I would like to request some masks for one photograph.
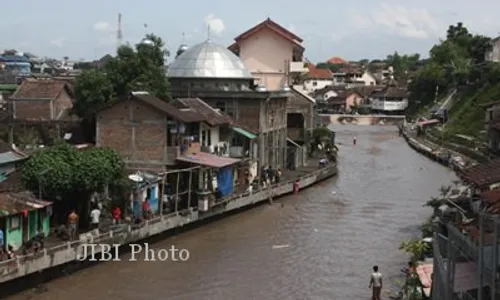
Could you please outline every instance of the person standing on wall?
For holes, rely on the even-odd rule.
[[[372,289],[372,300],[381,300],[382,281],[382,275],[379,271],[378,265],[374,265],[376,266],[373,266],[373,272],[371,275],[370,281],[369,288]]]

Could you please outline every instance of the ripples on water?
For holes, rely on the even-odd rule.
[[[419,235],[418,226],[430,215],[430,210],[421,206],[444,184],[448,184],[456,178],[451,172],[409,149],[394,127],[340,126],[336,128],[340,152],[340,175],[303,191],[297,196],[289,196],[278,200],[285,205],[264,205],[246,212],[229,217],[156,244],[154,248],[164,248],[173,245],[190,250],[191,258],[188,262],[130,262],[126,261],[101,264],[47,284],[47,292],[34,297],[41,300],[68,299],[76,300],[105,299],[167,299],[178,300],[199,299],[230,300],[261,299],[311,299],[326,300],[369,299],[368,278],[373,264],[378,264],[385,277],[385,286],[391,285],[391,278],[396,278],[407,257],[397,249],[402,241]],[[33,291],[13,296],[12,299],[27,299]],[[357,136],[358,146],[352,146],[352,136]],[[273,245],[289,245],[286,247],[272,249]]]

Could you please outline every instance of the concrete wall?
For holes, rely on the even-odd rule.
[[[405,117],[404,115],[356,115],[328,114],[321,114],[320,116],[322,124],[328,125],[331,124],[344,124],[367,125],[401,125],[404,123]]]
[[[287,62],[291,62],[293,57],[293,51],[294,45],[283,37],[268,29],[264,29],[238,43],[240,50],[239,56],[256,79],[258,83],[266,86],[268,90],[280,90],[283,85],[287,82]]]
[[[102,244],[123,244],[137,242],[144,239],[190,223],[194,223],[198,221],[239,209],[259,202],[266,201],[271,197],[276,197],[293,192],[293,181],[287,181],[279,184],[270,191],[267,190],[259,191],[249,195],[244,195],[216,204],[219,206],[214,208],[209,212],[203,213],[193,210],[185,216],[178,214],[174,214],[158,217],[146,222],[145,226],[133,230],[129,225],[123,225],[120,229],[115,232],[111,232],[96,236],[81,235],[80,241],[63,243],[53,248],[45,249],[42,253],[36,254],[30,254],[24,257],[17,257],[11,260],[0,262],[0,283],[6,282],[29,274],[60,265],[76,260],[77,256],[83,255],[85,249],[82,245],[91,243]],[[330,165],[330,166],[311,173],[300,178],[300,188],[304,188],[312,185],[319,181],[337,174],[337,165]]]

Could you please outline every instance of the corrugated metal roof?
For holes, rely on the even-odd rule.
[[[202,165],[215,168],[222,168],[236,163],[240,161],[240,159],[231,158],[218,156],[208,153],[201,152],[194,154],[188,155],[184,155],[177,158],[177,160],[190,163]]]
[[[48,206],[52,204],[51,202],[39,200],[33,196],[34,195],[28,192],[16,193],[10,193],[0,193],[0,215],[5,216],[17,214],[21,213],[26,210],[28,211],[42,208]]]
[[[22,156],[15,153],[11,151],[7,151],[9,152],[0,153],[0,164],[11,163],[19,161],[24,159],[26,158]]]

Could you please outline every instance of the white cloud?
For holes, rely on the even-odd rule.
[[[221,18],[217,18],[212,14],[207,15],[204,20],[205,21],[205,25],[209,27],[211,32],[218,34],[222,33],[225,29],[225,27],[224,23]]]
[[[93,27],[95,31],[102,32],[110,32],[115,31],[115,29],[110,23],[103,21],[99,21],[95,23]]]
[[[426,39],[438,36],[443,27],[437,19],[428,10],[419,8],[408,8],[404,6],[385,3],[380,3],[371,13],[363,14],[353,10],[347,14],[348,16],[349,27],[356,32],[371,29],[375,31],[382,30],[388,31],[393,34],[403,37],[417,39]]]
[[[50,40],[50,44],[59,48],[65,47],[64,46],[65,42],[65,38],[64,37],[60,37],[55,39],[51,41]]]

